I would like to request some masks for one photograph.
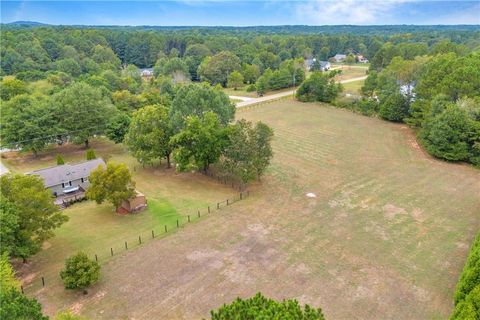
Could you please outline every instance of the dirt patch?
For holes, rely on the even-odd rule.
[[[397,215],[407,215],[407,213],[405,209],[398,207],[395,206],[391,204],[386,204],[388,205],[383,206],[383,210],[384,214],[385,217],[390,220],[394,219]]]

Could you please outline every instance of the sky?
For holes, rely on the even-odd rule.
[[[19,1],[1,0],[1,23],[17,21],[33,21],[58,25],[144,25],[167,26],[246,26],[269,25],[335,25],[344,24],[357,25],[414,24],[422,25],[435,24],[480,24],[480,0],[472,1],[450,0],[436,1],[414,0],[370,0],[365,1],[355,0],[327,0],[293,1],[270,0],[266,1],[255,0],[247,1],[209,0],[133,1]]]

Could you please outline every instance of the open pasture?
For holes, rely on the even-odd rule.
[[[300,302],[322,307],[327,319],[446,319],[452,308],[452,294],[471,242],[480,225],[480,172],[468,165],[448,163],[436,160],[425,154],[418,145],[410,129],[405,126],[359,115],[323,104],[301,103],[287,99],[256,107],[239,109],[236,117],[256,121],[261,120],[274,128],[274,160],[261,184],[251,185],[251,198],[227,208],[164,239],[153,241],[109,260],[103,265],[101,281],[92,288],[87,296],[75,293],[66,293],[59,288],[54,291],[40,290],[34,294],[49,312],[67,307],[95,319],[197,319],[208,316],[209,311],[240,296],[247,297],[259,291],[274,298],[297,298]],[[172,201],[184,192],[175,189],[166,197]],[[158,188],[171,189],[161,180],[151,187],[152,192]],[[143,178],[151,182],[155,177],[150,174]],[[314,193],[315,197],[307,197],[306,193]]]

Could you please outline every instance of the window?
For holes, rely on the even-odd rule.
[[[84,181],[84,178],[81,178],[81,183],[85,182]]]
[[[69,182],[69,186],[72,186],[72,182],[70,180]]]
[[[65,186],[64,182],[63,184],[62,182],[62,188],[66,187]]]

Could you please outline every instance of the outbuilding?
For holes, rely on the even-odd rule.
[[[137,191],[135,191],[136,193],[133,197],[127,200],[124,200],[121,205],[116,209],[117,213],[123,214],[139,212],[147,207],[147,201],[145,196],[141,193]]]

